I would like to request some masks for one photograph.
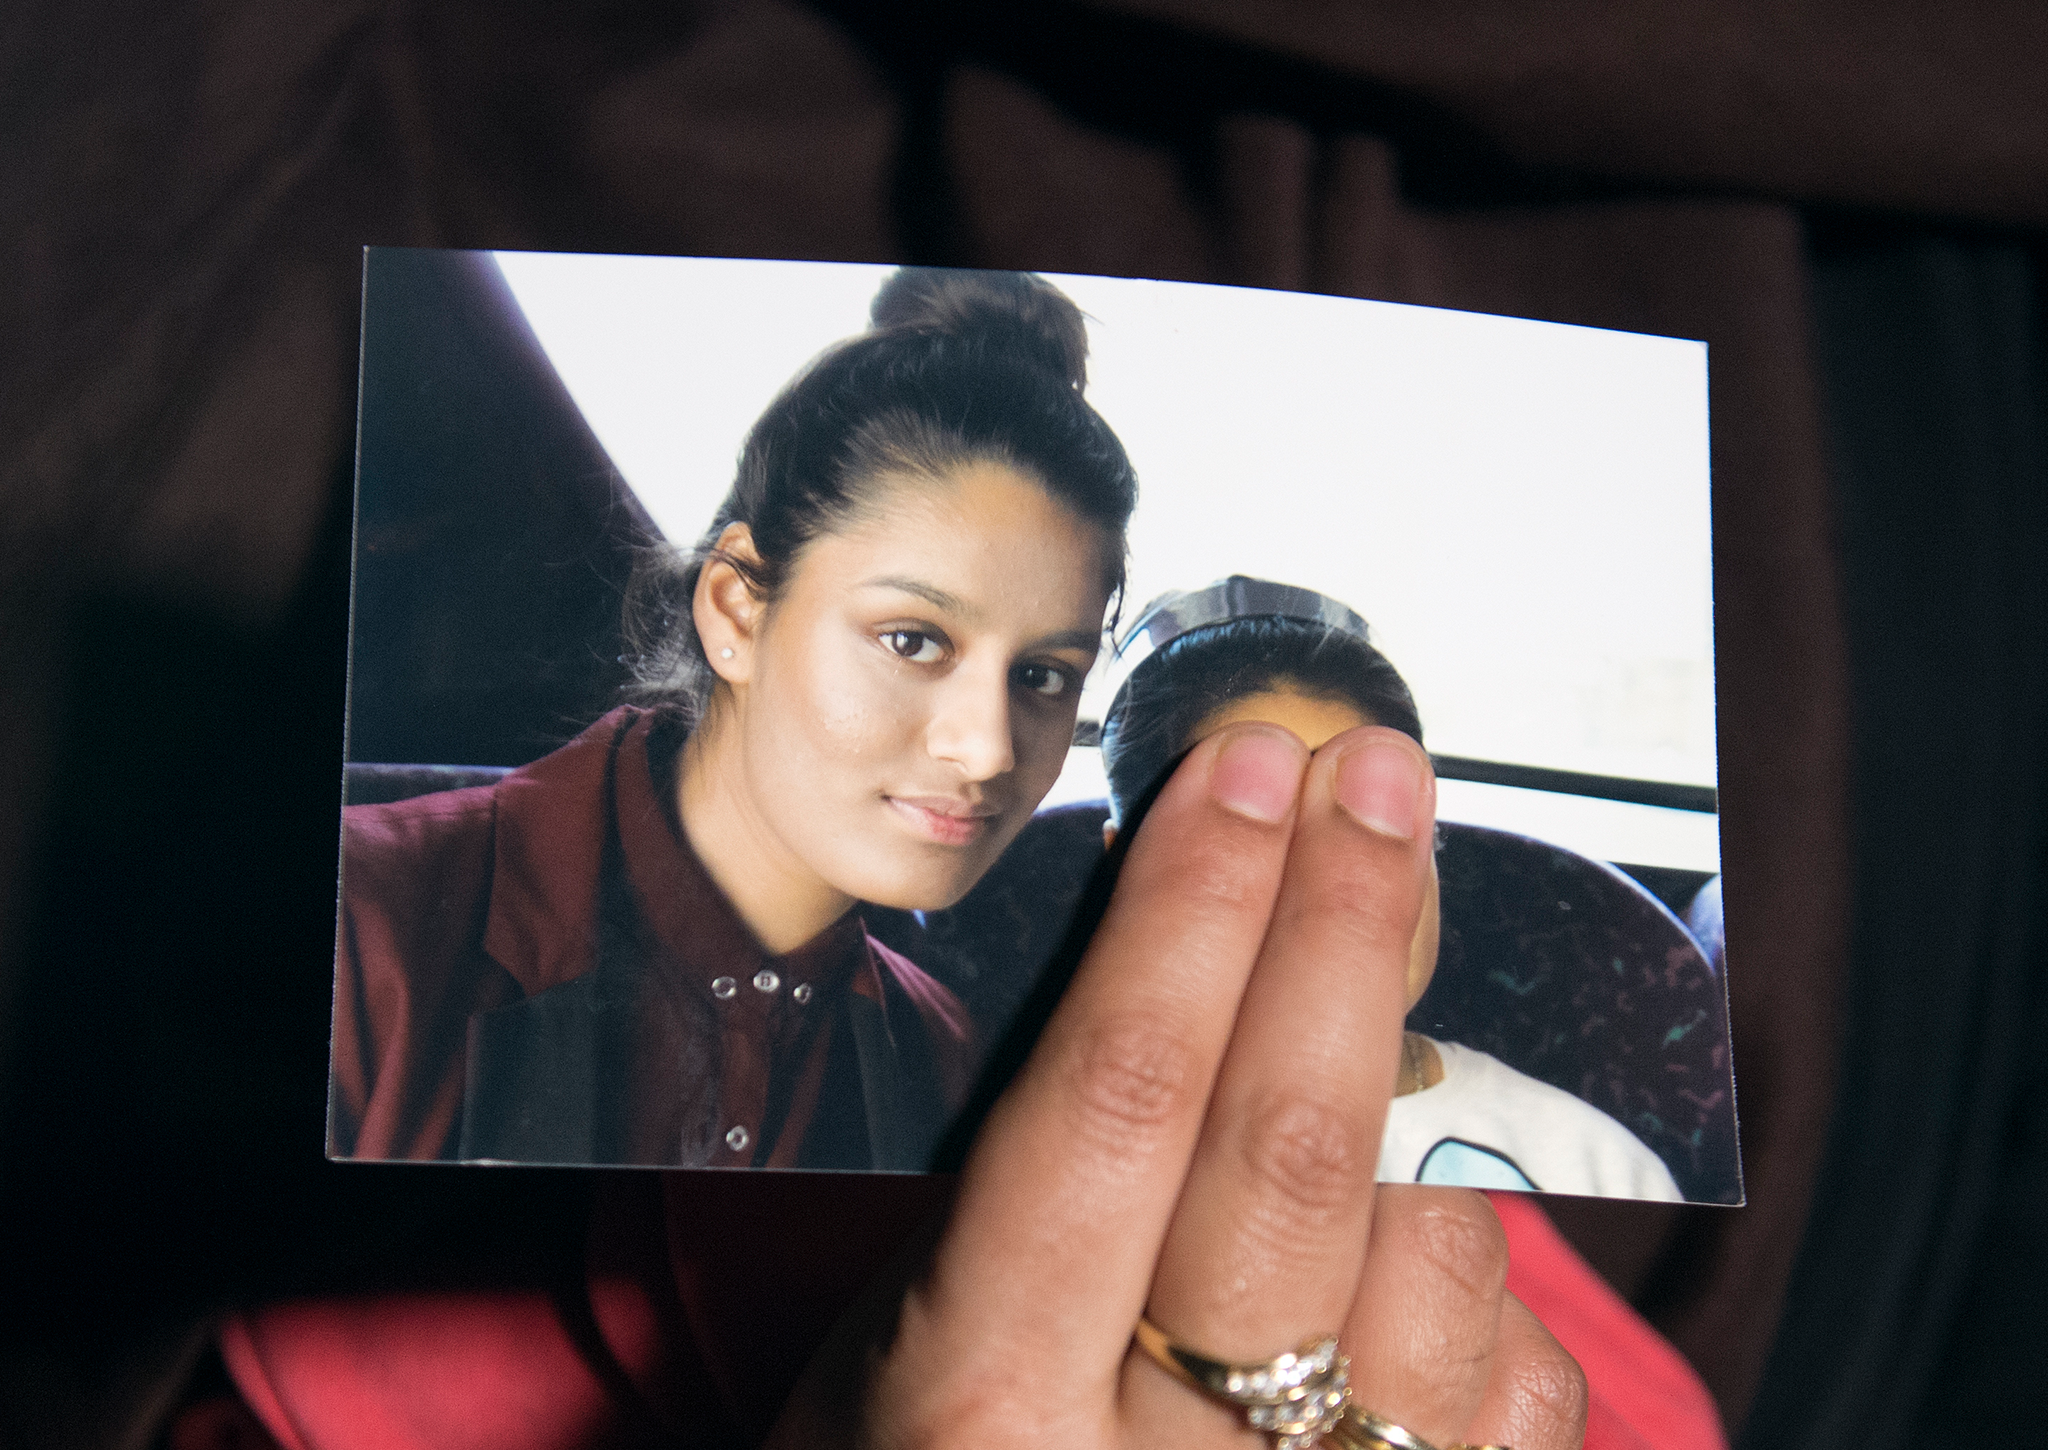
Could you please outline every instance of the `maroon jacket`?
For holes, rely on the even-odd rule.
[[[622,707],[552,754],[489,785],[345,810],[330,1104],[330,1153],[361,1158],[688,1165],[922,1169],[963,1094],[972,1065],[969,1020],[958,998],[911,963],[867,936],[854,913],[789,955],[772,957],[753,939],[688,846],[674,813],[653,715]]]

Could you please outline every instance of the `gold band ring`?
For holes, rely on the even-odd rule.
[[[1402,1426],[1383,1418],[1354,1402],[1346,1406],[1340,1423],[1330,1436],[1331,1442],[1342,1450],[1438,1450],[1431,1443]]]
[[[1327,1436],[1328,1443],[1340,1450],[1437,1450],[1431,1443],[1413,1432],[1376,1414],[1354,1401],[1349,1401],[1339,1423]],[[1510,1446],[1474,1445],[1458,1441],[1444,1450],[1510,1450]]]

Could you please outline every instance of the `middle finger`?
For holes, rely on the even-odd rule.
[[[1337,737],[1311,763],[1277,905],[1235,1024],[1186,1182],[1157,1267],[1147,1313],[1168,1336],[1208,1356],[1233,1361],[1262,1360],[1343,1325],[1357,1288],[1368,1242],[1380,1137],[1398,1066],[1409,952],[1429,877],[1435,787],[1427,756],[1395,730],[1368,728]],[[1130,1385],[1140,1419],[1184,1421],[1201,1401],[1161,1375],[1140,1374]]]

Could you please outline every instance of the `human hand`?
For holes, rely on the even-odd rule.
[[[1398,1066],[1408,954],[1430,872],[1435,782],[1422,749],[1398,731],[1369,727],[1341,734],[1314,754],[1276,726],[1229,726],[1196,748],[1160,794],[1132,844],[1109,909],[1054,1017],[975,1142],[949,1219],[922,1276],[862,1334],[840,1339],[800,1387],[771,1445],[1012,1446],[1032,1450],[1255,1444],[1243,1413],[1179,1382],[1131,1344],[1141,1313],[1180,1344],[1219,1360],[1258,1362],[1335,1331],[1349,1356],[1354,1401],[1427,1440],[1563,1450],[1583,1439],[1585,1387],[1577,1366],[1505,1287],[1506,1241],[1486,1200],[1472,1191],[1376,1186],[1378,1146]]]

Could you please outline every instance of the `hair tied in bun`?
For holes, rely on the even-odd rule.
[[[869,330],[826,349],[789,383],[755,422],[742,449],[731,490],[692,552],[657,551],[637,573],[627,606],[627,631],[637,659],[634,699],[669,710],[687,724],[702,719],[720,685],[695,627],[692,601],[704,563],[715,558],[733,567],[760,600],[774,603],[809,542],[846,526],[890,479],[942,479],[967,464],[996,463],[1038,482],[1050,497],[1099,529],[1104,573],[1113,600],[1122,588],[1126,528],[1136,500],[1137,479],[1120,441],[1084,396],[1088,339],[1080,308],[1045,279],[1031,274],[912,267],[890,273],[871,304]],[[752,548],[745,559],[721,549],[726,528],[745,524]]]
[[[884,281],[870,308],[873,329],[936,334],[997,346],[1027,358],[1064,379],[1078,391],[1085,390],[1088,343],[1083,316],[1070,300],[1042,278],[1029,273],[904,266]]]

